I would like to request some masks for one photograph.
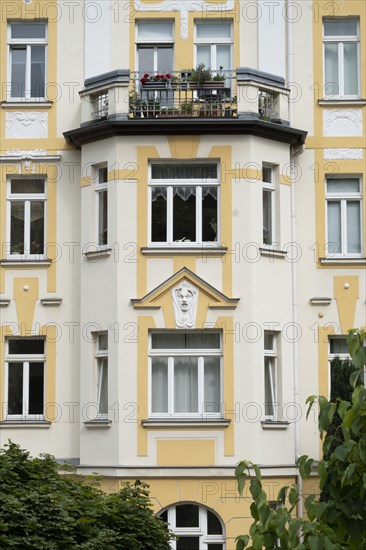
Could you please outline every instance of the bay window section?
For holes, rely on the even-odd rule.
[[[218,243],[218,216],[219,190],[217,172],[217,166],[213,164],[203,165],[168,165],[164,166],[152,165],[150,183],[150,243],[155,244],[171,244],[176,243],[185,244]]]
[[[221,417],[221,342],[219,333],[181,333],[151,333],[151,348],[150,353],[151,371],[151,397],[150,416],[163,418],[176,417],[198,417],[203,415],[208,416]]]

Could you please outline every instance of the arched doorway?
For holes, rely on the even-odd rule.
[[[172,550],[225,550],[225,535],[223,523],[217,514],[211,510],[201,505],[194,503],[180,503],[168,507],[160,512],[158,516],[169,525],[170,529],[177,535],[178,539],[171,543]]]

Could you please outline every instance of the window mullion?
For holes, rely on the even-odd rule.
[[[217,44],[212,44],[211,47],[211,69],[213,68],[217,70],[218,70],[217,63]]]

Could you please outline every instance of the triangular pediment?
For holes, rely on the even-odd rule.
[[[209,309],[235,309],[239,301],[239,298],[230,298],[208,283],[189,269],[184,267],[153,289],[143,297],[138,299],[132,299],[131,301],[135,309],[159,309],[167,294],[171,295],[172,289],[178,285],[184,280],[197,288],[199,292],[204,294],[207,300]]]

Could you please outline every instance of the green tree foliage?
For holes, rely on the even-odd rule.
[[[239,493],[242,495],[246,482],[249,482],[249,488],[253,501],[251,505],[252,524],[248,535],[242,535],[237,538],[237,549],[272,550],[278,548],[292,550],[362,550],[366,548],[366,390],[363,384],[358,384],[366,362],[365,331],[361,329],[351,329],[347,338],[349,352],[352,358],[354,367],[350,369],[350,384],[353,389],[350,401],[338,396],[334,401],[329,401],[324,397],[311,396],[306,400],[309,405],[308,414],[315,403],[319,406],[318,424],[320,436],[323,440],[323,458],[317,466],[321,491],[327,484],[327,500],[321,500],[312,495],[305,500],[306,518],[296,517],[296,508],[301,497],[297,485],[283,487],[278,494],[276,510],[270,506],[261,482],[261,472],[257,466],[247,461],[240,462],[236,469]],[[299,472],[303,480],[310,476],[314,461],[303,455],[298,462]],[[339,430],[327,433],[335,418],[339,416]]]
[[[58,465],[50,455],[44,455],[40,458],[30,458],[29,453],[10,441],[0,453],[0,549],[39,550],[66,550],[70,549],[91,550],[168,550],[172,536],[163,522],[155,516],[150,506],[149,494],[146,485],[137,481],[133,484],[125,483],[118,493],[106,494],[100,490],[95,480],[91,483],[74,476],[59,474]]]

